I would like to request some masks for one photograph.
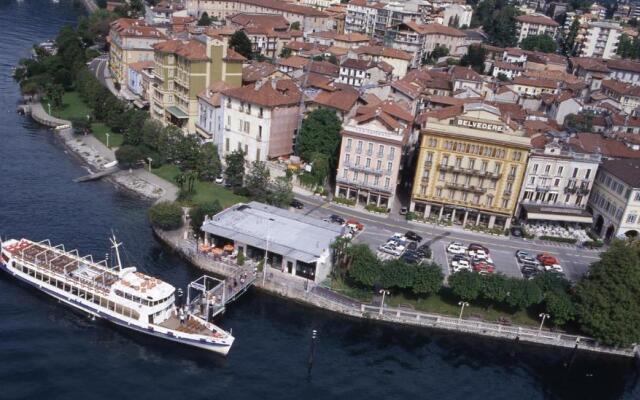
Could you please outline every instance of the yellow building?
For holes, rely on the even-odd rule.
[[[180,127],[187,133],[192,134],[196,132],[195,122],[198,116],[198,94],[214,82],[223,81],[234,88],[242,85],[242,63],[246,59],[233,50],[228,48],[226,41],[202,35],[188,41],[174,40],[165,41],[154,45],[155,55],[155,61],[153,90],[150,100],[150,112],[152,117],[166,123],[171,123]]]
[[[153,45],[159,42],[166,40],[166,36],[156,28],[146,25],[145,21],[126,18],[120,18],[111,23],[108,40],[110,44],[109,61],[109,66],[111,74],[115,81],[124,86],[128,78],[127,73],[129,65],[144,61],[152,61],[154,58],[154,52]]]
[[[530,148],[530,139],[505,118],[497,108],[483,103],[470,103],[462,106],[454,106],[427,112],[421,118],[421,140],[411,199],[411,209],[420,220],[447,220],[459,225],[478,225],[490,228],[508,228],[516,207]]]

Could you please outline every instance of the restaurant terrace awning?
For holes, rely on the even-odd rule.
[[[175,117],[179,119],[188,119],[188,115],[183,111],[177,107],[175,106],[169,106],[168,108],[167,106],[167,111]]]
[[[526,212],[526,220],[539,220],[554,221],[569,222],[590,224],[593,223],[593,217],[585,210],[581,209],[558,207],[535,205],[527,204],[523,204],[523,207]]]

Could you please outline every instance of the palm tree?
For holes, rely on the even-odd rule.
[[[193,192],[195,183],[198,177],[198,173],[194,170],[190,170],[186,173],[186,177],[188,184],[188,192]]]
[[[181,173],[175,177],[175,180],[176,182],[179,186],[182,191],[183,186],[186,181],[186,177],[184,173]]]

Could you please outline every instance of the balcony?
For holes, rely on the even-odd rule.
[[[346,162],[344,165],[354,171],[358,171],[367,173],[380,176],[384,174],[384,171],[381,169],[375,169],[371,167],[367,167],[362,165],[355,165],[350,162]]]
[[[335,182],[348,185],[352,187],[362,189],[391,194],[393,192],[391,188],[384,188],[368,183],[364,183],[364,181],[360,181],[360,182],[343,178],[338,177]]]
[[[445,187],[449,189],[459,190],[469,192],[477,193],[481,194],[486,192],[486,189],[484,188],[473,186],[468,186],[464,184],[457,183],[451,182],[447,182],[446,184],[445,182]]]
[[[537,191],[535,192],[547,192],[549,191],[551,187],[548,185],[538,185],[535,190]]]
[[[487,171],[482,171],[474,169],[468,168],[464,168],[456,166],[451,166],[443,164],[440,164],[439,168],[441,171],[452,172],[469,175],[488,178],[493,179],[500,179],[503,175],[500,173],[493,172]]]
[[[572,194],[577,193],[578,189],[578,187],[574,186],[567,186],[564,188],[564,192],[568,194]]]

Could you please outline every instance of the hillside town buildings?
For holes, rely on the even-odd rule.
[[[624,27],[607,19],[598,6],[568,15],[562,28],[552,17],[538,13],[549,6],[536,3],[537,12],[521,6],[522,14],[516,17],[518,43],[533,35],[547,35],[556,40],[569,29],[574,18],[580,22],[573,56],[491,45],[482,29],[468,29],[474,9],[458,1],[376,1],[352,0],[345,4],[330,0],[307,0],[295,2],[276,0],[187,0],[184,5],[156,5],[143,20],[120,18],[110,25],[109,69],[122,98],[146,109],[155,120],[180,127],[185,135],[194,135],[203,143],[214,143],[222,159],[231,152],[243,151],[246,162],[293,163],[297,134],[306,115],[318,109],[330,109],[341,120],[340,147],[331,179],[333,196],[356,208],[387,214],[406,207],[416,222],[432,221],[477,229],[505,230],[513,224],[564,224],[589,229],[606,240],[637,230],[636,204],[625,195],[640,190],[621,165],[633,172],[640,152],[640,62],[619,58],[616,52]],[[471,45],[481,44],[487,54],[484,65],[458,66]],[[243,31],[251,43],[250,60],[228,46],[236,31]],[[203,12],[217,20],[209,27],[196,25]],[[437,49],[446,49],[449,55],[435,59],[430,56]]]

